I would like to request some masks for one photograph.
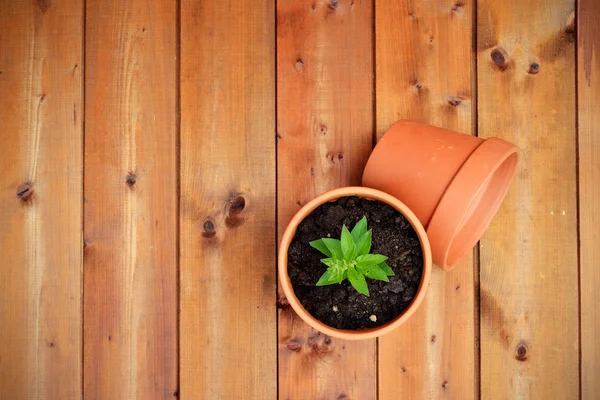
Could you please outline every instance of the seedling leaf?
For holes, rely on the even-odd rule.
[[[318,250],[322,253],[328,257],[332,257],[332,253],[326,245],[322,238],[317,240],[309,242],[309,245],[314,248]]]

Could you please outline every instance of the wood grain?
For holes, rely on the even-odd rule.
[[[86,399],[171,399],[177,391],[177,186],[176,85],[176,11],[174,2],[164,0],[152,2],[119,0],[107,2],[88,2],[86,9],[86,65],[84,215],[84,393]]]
[[[578,28],[578,89],[579,179],[580,279],[581,301],[580,309],[581,315],[581,379],[582,399],[591,400],[600,398],[600,312],[600,292],[598,288],[600,284],[600,203],[600,136],[598,132],[600,125],[600,24],[600,2],[592,0],[579,0],[577,20]]]
[[[82,126],[82,1],[48,3],[32,2],[0,2],[0,282],[0,399],[81,399],[81,318]]]
[[[218,2],[183,0],[181,6],[181,335],[181,397],[191,399],[272,399],[276,397],[277,371],[276,351],[275,220],[275,20],[274,2],[267,0],[248,2]]]
[[[517,144],[522,150],[517,178],[502,207],[481,242],[481,398],[576,399],[579,395],[578,296],[576,166],[576,143],[575,48],[572,25],[574,9],[573,1],[511,0],[500,2],[485,0],[478,3],[478,124],[480,137],[497,136]]]
[[[372,11],[373,5],[371,1],[290,0],[277,2],[277,22],[278,118],[277,122],[278,156],[278,231],[281,236],[289,221],[300,206],[319,194],[338,187],[360,184],[363,169],[372,147],[373,112]],[[376,399],[376,380],[375,341],[349,342],[330,338],[310,328],[288,307],[279,312],[279,398],[292,400],[311,399]]]
[[[417,2],[405,0],[397,2],[381,1],[376,2],[376,114],[377,132],[379,139],[388,127],[398,119],[411,119],[468,134],[472,134],[474,84],[472,84],[472,25],[473,7],[471,2],[441,1]],[[461,399],[473,399],[477,391],[474,301],[474,257],[470,254],[449,273],[434,267],[428,293],[419,310],[401,328],[379,339],[379,399],[428,399],[446,397]]]

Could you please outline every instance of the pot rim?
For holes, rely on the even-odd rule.
[[[496,214],[504,199],[517,172],[519,157],[518,148],[514,145],[498,138],[493,137],[483,141],[465,161],[461,169],[457,173],[442,196],[432,216],[426,231],[431,242],[434,259],[434,263],[446,271],[451,271],[478,242]],[[463,238],[460,244],[456,244],[458,236]]]
[[[285,230],[280,242],[278,257],[278,270],[279,282],[288,301],[298,316],[315,329],[329,336],[349,340],[361,340],[374,338],[388,333],[404,323],[418,308],[422,302],[428,289],[432,268],[432,257],[430,243],[424,228],[414,213],[402,202],[389,194],[375,189],[357,186],[350,186],[336,189],[323,193],[304,205],[293,217]],[[417,234],[420,242],[423,254],[423,267],[420,285],[412,301],[406,309],[392,321],[377,327],[358,330],[346,330],[333,328],[318,320],[305,310],[295,294],[288,273],[287,263],[289,246],[301,221],[315,209],[324,203],[334,201],[340,197],[356,196],[382,202],[391,206],[404,215]]]

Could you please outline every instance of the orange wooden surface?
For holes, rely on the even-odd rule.
[[[395,2],[379,1],[376,5],[376,116],[378,139],[397,119],[408,119],[431,124],[469,134],[473,133],[474,86],[472,82],[472,4],[456,5],[456,1],[423,2],[399,1]],[[415,398],[428,399],[446,396],[458,399],[472,399],[477,393],[474,285],[475,267],[471,253],[453,270],[447,273],[437,267],[433,269],[428,293],[418,312],[402,327],[379,340],[379,399]]]
[[[180,205],[181,291],[180,346],[181,397],[189,399],[267,399],[276,397],[277,377],[275,283],[275,112],[274,3],[266,0],[251,2],[201,2],[184,0],[181,5],[181,190]]]
[[[81,397],[82,361],[81,351],[82,343],[81,286],[82,272],[82,115],[83,93],[82,88],[83,6],[80,0],[53,6],[45,2],[10,2],[0,1],[0,399],[77,399]]]
[[[578,62],[577,79],[578,97],[579,197],[580,283],[581,336],[581,380],[582,398],[586,400],[600,399],[600,306],[600,245],[600,173],[600,25],[597,20],[600,15],[600,2],[593,0],[579,0],[578,5],[578,27],[577,58]]]
[[[599,2],[595,0],[398,0],[156,1],[0,0],[0,399],[367,399],[597,399],[600,395],[599,250],[600,111]],[[406,325],[378,340],[345,343],[312,330],[296,317],[277,290],[275,262],[278,238],[299,206],[327,189],[360,183],[362,169],[377,138],[398,118],[413,119],[483,137],[499,136],[518,145],[523,153],[518,175],[505,201],[477,249],[449,274],[435,269],[426,301]]]
[[[277,2],[277,118],[278,232],[281,236],[289,221],[300,206],[319,194],[338,187],[360,184],[364,165],[372,148],[373,111],[372,16],[373,4],[369,1],[355,2],[351,0],[332,2],[325,0],[313,2],[296,0]],[[279,311],[279,398],[286,399],[370,399],[376,397],[376,340],[350,342],[328,337],[309,327],[288,307]]]
[[[167,398],[177,391],[177,227],[176,74],[176,10],[170,1],[122,1],[88,3],[86,9],[85,90],[84,251],[84,399],[142,399]]]
[[[516,179],[498,214],[480,242],[481,377],[481,398],[575,399],[579,394],[579,344],[577,232],[576,89],[575,47],[572,22],[575,5],[570,1],[534,1],[508,0],[501,3],[491,0],[478,2],[477,69],[478,97],[478,133],[480,137],[496,136],[515,143],[521,150],[521,159]],[[504,53],[504,62],[496,55]]]

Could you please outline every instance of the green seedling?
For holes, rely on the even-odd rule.
[[[328,257],[320,261],[328,267],[315,286],[322,286],[339,283],[347,279],[358,292],[369,297],[369,292],[365,277],[372,279],[389,282],[388,277],[395,274],[386,263],[387,257],[379,254],[369,254],[372,241],[372,230],[367,230],[367,220],[364,216],[350,232],[347,227],[343,226],[340,240],[329,238],[319,239],[308,243],[313,247]]]

